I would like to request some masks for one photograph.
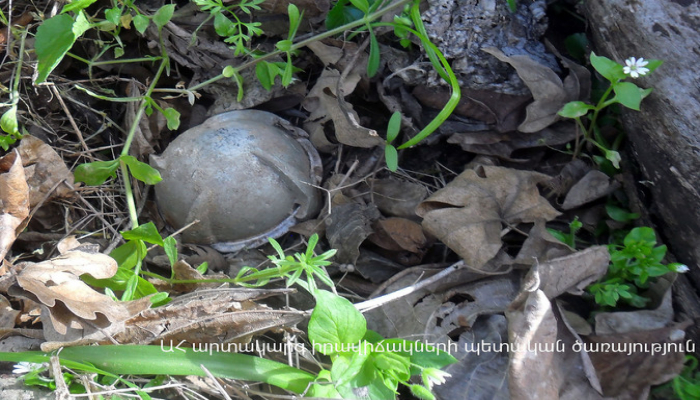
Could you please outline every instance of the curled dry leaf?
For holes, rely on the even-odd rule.
[[[405,265],[415,265],[419,263],[429,246],[429,241],[424,234],[420,224],[404,218],[389,218],[376,221],[373,226],[374,233],[368,237],[368,240],[383,249],[395,252],[408,252],[396,260]]]
[[[473,170],[466,170],[445,187],[420,204],[416,211],[418,215],[424,218],[423,225],[427,232],[437,237],[464,259],[469,267],[478,270],[484,266],[497,255],[502,246],[501,235],[503,224],[514,225],[525,222],[533,222],[539,219],[550,220],[560,214],[539,194],[537,184],[550,178],[546,175],[529,171],[524,171],[492,166],[480,166]]]
[[[569,190],[562,206],[562,209],[569,210],[606,196],[621,187],[618,181],[612,180],[603,172],[596,170],[591,170],[582,178]]]
[[[372,221],[379,219],[379,211],[372,205],[365,206],[355,203],[345,203],[333,208],[333,212],[326,220],[326,235],[329,241],[331,248],[337,249],[337,253],[335,259],[338,263],[349,264],[355,264],[360,254],[359,247],[364,241],[373,231],[371,227]]]
[[[117,302],[93,289],[78,278],[84,274],[89,274],[97,279],[105,279],[113,276],[117,270],[117,262],[107,255],[83,251],[75,249],[67,252],[53,259],[39,263],[24,263],[23,269],[17,277],[17,286],[11,287],[10,294],[27,298],[40,304],[42,309],[42,318],[45,336],[48,341],[69,341],[81,338],[86,339],[104,339],[106,334],[111,335],[121,330],[123,321],[150,307],[150,300],[145,298],[130,302]]]
[[[584,250],[534,266],[538,275],[539,287],[548,298],[552,299],[566,292],[578,295],[582,294],[584,288],[601,278],[607,273],[610,257],[606,246],[594,246]]]
[[[15,324],[15,318],[19,315],[20,311],[13,309],[8,299],[4,296],[0,294],[0,328],[14,328]]]
[[[482,50],[511,65],[531,91],[534,102],[526,107],[527,115],[525,121],[518,126],[519,131],[527,133],[536,132],[545,128],[556,121],[559,117],[556,113],[569,101],[578,100],[580,92],[579,78],[572,72],[563,82],[551,68],[539,63],[530,57],[523,55],[506,56],[503,52],[495,48],[484,48]]]
[[[415,210],[419,203],[424,200],[429,194],[426,187],[419,184],[393,179],[376,179],[371,182],[372,196],[374,203],[381,212],[385,215],[413,219],[417,218]]]
[[[26,180],[21,158],[18,152],[14,151],[9,153],[0,159],[0,264],[21,230],[22,225],[29,214],[29,188]]]
[[[351,94],[360,79],[360,75],[356,73],[351,73],[338,85],[341,75],[339,71],[330,69],[325,69],[308,95],[302,106],[311,112],[304,127],[309,134],[312,142],[321,151],[331,151],[335,146],[325,137],[324,126],[330,121],[333,125],[336,138],[340,143],[354,147],[370,148],[383,144],[383,140],[378,135],[376,131],[360,126],[358,114],[353,110],[352,105],[344,101],[343,96]]]
[[[546,262],[561,257],[568,255],[574,252],[572,248],[555,238],[546,228],[544,220],[537,220],[533,228],[531,229],[516,258],[513,262],[514,265],[523,266],[530,266],[536,263]]]
[[[71,197],[75,194],[71,188],[74,181],[73,175],[66,166],[62,159],[53,148],[39,139],[29,135],[24,135],[18,148],[24,167],[26,179],[30,189],[29,193],[30,207],[37,205],[48,195],[52,198],[56,197],[61,198],[66,198]],[[59,184],[62,180],[67,184]]]

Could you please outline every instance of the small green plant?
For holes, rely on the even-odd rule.
[[[558,230],[547,228],[547,231],[558,240],[566,244],[570,247],[576,249],[576,235],[578,231],[582,228],[583,225],[576,216],[573,221],[569,223],[569,232],[567,233]]]
[[[669,398],[674,395],[681,400],[700,400],[700,372],[698,369],[699,364],[698,359],[691,355],[686,355],[686,361],[682,372],[671,381],[659,387],[652,390],[652,398]]]
[[[615,168],[619,169],[620,156],[618,150],[622,136],[618,136],[614,143],[610,144],[602,135],[598,125],[600,112],[607,107],[616,104],[620,104],[628,108],[639,111],[642,100],[651,93],[652,89],[643,89],[631,82],[626,81],[627,77],[637,78],[651,73],[662,64],[662,61],[631,58],[626,61],[624,66],[605,57],[599,56],[592,52],[590,56],[591,65],[600,75],[608,81],[609,85],[596,104],[592,105],[581,101],[568,102],[558,114],[563,117],[575,119],[579,130],[583,135],[583,142],[577,136],[574,156],[578,156],[584,142],[591,143],[601,151],[605,157]],[[610,97],[614,92],[614,97]]]
[[[401,113],[397,112],[394,112],[391,117],[388,124],[385,151],[385,157],[387,168],[394,173],[398,168],[398,154],[396,149],[392,143],[399,134],[401,125]]]
[[[616,307],[619,300],[631,306],[641,308],[645,306],[649,299],[640,295],[640,291],[649,287],[649,280],[666,274],[670,272],[684,272],[688,270],[687,266],[677,263],[671,263],[667,265],[662,263],[667,251],[666,245],[656,246],[656,235],[653,229],[648,227],[639,227],[631,230],[625,237],[622,245],[612,244],[608,246],[611,260],[607,275],[599,282],[590,285],[587,289],[594,297],[596,303],[602,306]]]

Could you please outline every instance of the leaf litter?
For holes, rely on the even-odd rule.
[[[299,55],[305,63],[304,79],[285,89],[276,82],[271,91],[264,90],[251,71],[243,72],[245,97],[239,102],[235,84],[223,80],[183,99],[159,97],[158,106],[177,108],[184,116],[191,100],[208,105],[208,114],[254,107],[273,109],[307,130],[315,147],[324,154],[325,186],[331,205],[298,232],[320,232],[338,253],[330,270],[341,288],[378,297],[412,286],[462,259],[465,265],[446,278],[366,313],[370,327],[386,336],[396,336],[451,346],[459,362],[446,368],[455,377],[435,389],[439,399],[515,398],[644,398],[650,386],[672,378],[682,365],[682,353],[625,355],[570,350],[575,343],[681,343],[687,322],[675,322],[670,279],[650,288],[653,304],[646,310],[588,313],[580,309],[583,288],[606,273],[609,253],[601,245],[575,249],[555,238],[547,228],[568,220],[572,212],[594,214],[583,228],[588,239],[598,223],[615,223],[602,212],[604,202],[622,197],[619,181],[593,169],[587,162],[559,156],[548,149],[561,150],[576,137],[575,127],[555,115],[566,101],[589,99],[591,77],[587,69],[555,53],[569,73],[565,77],[528,55],[506,54],[500,49],[482,49],[485,54],[513,67],[531,94],[511,94],[465,88],[456,113],[426,145],[404,151],[400,164],[405,169],[391,175],[379,167],[387,110],[403,112],[402,127],[406,133],[417,132],[449,98],[449,92],[432,84],[417,56],[382,43],[382,54],[388,54],[381,82],[366,77],[367,50],[352,42],[331,39],[311,44]],[[106,156],[121,139],[112,133],[114,125],[130,126],[137,110],[133,103],[109,115],[94,110],[116,108],[97,98],[78,97],[66,85],[65,97],[75,100],[67,109],[95,134],[86,139],[93,151],[80,154],[51,101],[26,100],[35,113],[25,121],[36,137],[25,135],[16,151],[7,152],[0,162],[0,254],[3,261],[3,333],[18,334],[37,319],[42,325],[32,333],[43,336],[45,350],[86,343],[246,342],[269,332],[298,334],[294,327],[305,319],[304,313],[267,300],[280,296],[297,297],[291,290],[217,288],[213,282],[158,286],[176,296],[171,303],[153,308],[149,298],[120,303],[79,277],[109,278],[116,272],[116,262],[104,254],[119,244],[118,230],[128,229],[118,183],[112,180],[100,188],[74,187],[71,171],[80,160]],[[204,33],[195,37],[181,17],[166,24],[162,38],[173,64],[193,71],[184,78],[195,84],[210,78],[220,66],[241,63],[223,43]],[[75,230],[93,231],[93,237],[58,242],[58,254],[22,254],[12,242],[29,221],[31,207],[38,207],[29,230],[60,232],[64,238]],[[217,266],[204,273],[180,259],[173,264],[174,277],[182,279],[220,278],[234,275],[234,258],[240,256],[244,265],[260,263],[272,250],[268,247],[252,258],[240,254],[215,257]],[[162,151],[171,138],[160,112],[140,122],[133,155],[139,158]],[[126,97],[144,92],[155,71],[144,62],[139,70],[107,63],[99,69],[105,73],[139,76],[122,91]],[[467,351],[481,345],[556,345],[564,342],[567,352]],[[146,188],[136,185],[145,219],[159,221]],[[330,6],[326,1],[307,2],[308,16],[323,16]],[[49,207],[63,207],[65,219],[57,223],[40,214]],[[286,10],[286,2],[264,5],[274,15]],[[170,268],[168,261],[147,261],[147,268]],[[489,156],[490,164],[468,163],[477,154]],[[152,27],[145,36],[153,43],[162,39]],[[284,243],[290,247],[298,242],[290,236]],[[170,232],[160,219],[160,232]],[[37,86],[38,97],[48,93]],[[44,126],[55,130],[46,137]]]

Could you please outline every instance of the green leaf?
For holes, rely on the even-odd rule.
[[[73,31],[73,18],[66,14],[59,14],[43,22],[37,30],[35,38],[35,49],[38,61],[37,69],[38,73],[35,83],[43,83],[73,45],[76,39],[77,39]]]
[[[594,52],[591,52],[590,59],[592,66],[605,78],[609,81],[613,83],[625,78],[626,76],[623,71],[623,66],[611,60],[606,57],[601,56],[597,56]]]
[[[640,106],[642,98],[642,90],[638,86],[631,82],[619,82],[613,85],[616,96],[611,101],[617,102],[631,109],[639,111]]]
[[[349,1],[347,0],[339,0],[327,14],[325,24],[327,29],[330,30],[352,22],[358,21],[364,17],[364,13],[355,7],[348,5]]]
[[[134,156],[123,155],[119,157],[128,167],[131,174],[138,180],[150,185],[154,185],[162,181],[162,178],[159,171],[147,164],[139,161]]]
[[[233,77],[236,72],[236,70],[234,67],[230,66],[227,66],[223,69],[222,74],[225,78],[229,78]]]
[[[631,230],[624,239],[624,243],[625,247],[631,247],[636,244],[642,243],[648,245],[646,246],[652,247],[656,245],[656,235],[653,229],[649,227],[638,227]]]
[[[96,2],[98,0],[74,0],[64,6],[61,12],[61,14],[68,12],[74,11],[78,11],[88,7],[92,4]]]
[[[517,12],[517,0],[507,0],[507,3],[510,11],[513,13]]]
[[[223,14],[221,13],[216,13],[214,19],[214,25],[216,33],[220,36],[225,37],[231,36],[234,33],[235,29],[234,23]]]
[[[173,130],[178,130],[180,123],[180,118],[181,114],[173,108],[169,107],[169,108],[164,109],[162,113],[166,119],[168,129]]]
[[[400,131],[401,125],[401,114],[398,110],[392,114],[392,115],[389,121],[387,129],[387,143],[391,143],[395,140],[398,135]]]
[[[414,384],[409,386],[412,394],[420,399],[425,400],[435,400],[435,396],[428,389],[421,385]]]
[[[265,61],[260,61],[256,66],[256,75],[262,86],[268,91],[272,89],[277,72],[272,64]]]
[[[92,25],[88,19],[84,11],[81,11],[76,17],[76,19],[71,29],[76,39],[84,33],[92,27]]]
[[[167,236],[163,241],[163,247],[166,254],[168,258],[170,265],[172,266],[176,263],[178,258],[177,243],[176,239],[171,236]]]
[[[589,110],[594,110],[595,107],[580,101],[574,101],[566,104],[564,106],[557,114],[561,116],[567,118],[578,118],[587,114]]]
[[[619,153],[619,152],[612,150],[605,150],[605,156],[607,160],[609,160],[616,169],[620,169],[619,162],[621,161],[621,157]]]
[[[363,315],[346,299],[324,290],[320,290],[316,292],[316,306],[311,315],[308,327],[308,333],[309,337],[315,345],[319,345],[319,351],[325,355],[337,353],[336,345],[352,343],[355,343],[362,339],[366,331],[366,321]]]
[[[294,43],[290,40],[281,40],[276,43],[275,47],[281,51],[286,52],[290,51],[293,44]]]
[[[153,222],[149,222],[138,227],[128,231],[122,231],[121,233],[125,240],[133,240],[135,241],[140,240],[153,244],[164,246],[164,242],[157,229]]]
[[[605,207],[607,213],[609,217],[616,221],[621,222],[628,222],[639,218],[641,216],[636,213],[627,212],[629,211],[614,205],[608,204]]]
[[[289,2],[288,7],[288,13],[290,24],[288,38],[291,41],[295,36],[301,21],[301,15],[299,10],[297,6]],[[286,49],[282,51],[287,51]]]
[[[199,273],[204,274],[207,272],[208,268],[208,262],[203,262],[203,263],[196,267],[196,269]]]
[[[378,71],[380,64],[380,49],[378,41],[374,33],[371,29],[369,31],[370,35],[370,49],[367,67],[367,73],[370,78],[375,76]]]
[[[371,352],[357,351],[339,355],[335,360],[334,358],[331,370],[331,376],[335,385],[337,386],[341,386],[354,379],[361,373],[364,365],[370,355]],[[365,381],[356,386],[366,386],[369,380],[365,379]]]
[[[648,64],[644,67],[650,70],[649,71],[647,74],[647,75],[653,72],[664,63],[663,62],[662,60],[657,60],[653,59],[655,60],[647,60],[648,62]]]
[[[139,33],[143,35],[148,27],[150,20],[149,18],[141,14],[137,14],[133,19],[133,24],[135,28]]]
[[[565,47],[570,56],[577,60],[577,61],[582,62],[585,60],[585,55],[589,45],[589,42],[586,34],[581,32],[573,34],[567,37],[564,42]]]
[[[79,165],[74,172],[76,182],[83,182],[89,186],[102,185],[109,177],[116,178],[116,171],[119,166],[119,159],[108,161],[98,161]]]
[[[17,136],[19,135],[17,115],[17,105],[12,105],[0,118],[0,128],[5,132],[9,134]]]
[[[153,22],[155,23],[159,30],[163,28],[171,19],[174,13],[175,5],[173,4],[168,4],[159,8],[153,16]]]
[[[292,83],[293,75],[293,66],[291,60],[291,55],[290,57],[288,53],[288,62],[285,67],[282,75],[281,80],[282,86],[286,88],[287,87]]]
[[[385,147],[385,158],[388,169],[393,172],[396,172],[398,168],[398,155],[397,150],[392,144],[387,144]]]
[[[106,9],[105,12],[105,19],[111,22],[118,27],[121,23],[120,19],[122,14],[122,10],[117,7],[113,7],[115,8]]]
[[[365,14],[369,13],[369,4],[368,0],[350,0],[351,4]]]

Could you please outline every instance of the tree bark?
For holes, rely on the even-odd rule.
[[[678,259],[690,268],[688,278],[695,291],[694,297],[697,305],[697,291],[700,286],[700,154],[700,74],[698,70],[700,62],[700,0],[586,0],[583,7],[591,28],[595,45],[599,53],[619,62],[631,57],[664,60],[664,64],[650,76],[641,78],[636,82],[642,87],[654,87],[653,93],[642,102],[641,112],[625,110],[621,116],[631,145],[631,151],[642,171],[639,179],[651,195],[652,210],[660,219],[660,233]],[[692,310],[695,306],[689,305],[688,316],[695,317]]]

